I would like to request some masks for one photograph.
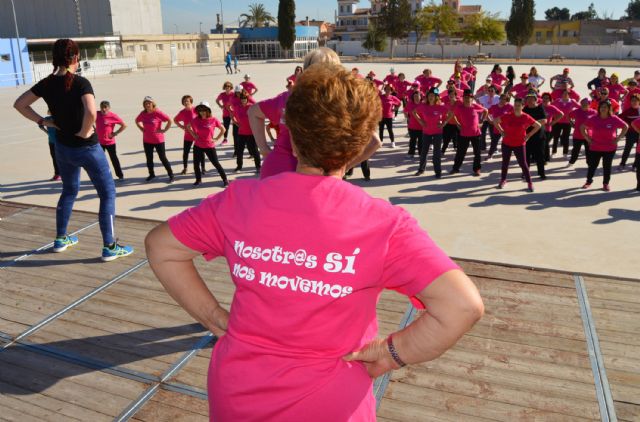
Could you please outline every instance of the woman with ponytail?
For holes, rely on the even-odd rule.
[[[56,237],[53,248],[53,252],[61,252],[78,243],[78,237],[67,235],[67,227],[71,216],[73,205],[79,189],[81,167],[86,171],[100,198],[99,223],[103,239],[102,260],[109,261],[132,254],[133,250],[130,246],[122,246],[116,243],[114,226],[115,210],[115,186],[107,159],[100,146],[94,128],[97,114],[93,89],[89,81],[81,76],[75,74],[79,66],[79,49],[77,43],[69,39],[59,39],[54,44],[52,53],[54,70],[52,74],[39,82],[17,99],[14,106],[24,117],[42,126],[57,128],[56,158],[63,184],[63,188],[56,210]],[[53,120],[46,120],[30,106],[40,98],[44,98],[52,115]]]

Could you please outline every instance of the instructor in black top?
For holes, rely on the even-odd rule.
[[[546,180],[545,169],[545,144],[542,131],[537,131],[534,135],[530,137],[526,144],[527,162],[530,163],[535,160],[537,167],[537,173],[541,180]],[[546,113],[542,105],[538,104],[538,98],[535,91],[529,91],[525,99],[526,104],[522,111],[529,115],[544,127],[547,121]],[[530,127],[528,131],[532,130]]]

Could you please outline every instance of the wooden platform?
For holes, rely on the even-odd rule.
[[[62,254],[49,253],[55,210],[0,202],[0,420],[22,421],[117,420],[162,421],[207,421],[206,375],[213,339],[166,294],[149,269],[144,256],[142,238],[157,222],[120,218],[117,222],[118,235],[137,249],[135,255],[105,264],[98,259],[101,241],[95,214],[74,212],[70,231],[79,231],[80,245]],[[487,315],[457,346],[435,361],[399,370],[374,382],[379,401],[378,416],[379,421],[570,421],[601,420],[603,414],[614,415],[621,421],[640,421],[640,283],[633,281],[518,268],[459,260],[461,265],[481,290]],[[382,336],[406,326],[417,314],[404,297],[385,291],[377,308]],[[224,259],[206,263],[202,260],[196,264],[213,292],[228,306],[234,293]]]

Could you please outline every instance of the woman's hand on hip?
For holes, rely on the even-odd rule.
[[[374,379],[387,372],[394,369],[398,369],[399,367],[394,361],[388,349],[387,344],[385,339],[375,339],[362,348],[342,358],[346,361],[358,361],[363,363],[370,377]]]
[[[226,333],[227,329],[229,316],[229,312],[222,307],[218,306],[213,313],[213,319],[214,325],[207,327],[209,331],[218,337],[220,337]]]

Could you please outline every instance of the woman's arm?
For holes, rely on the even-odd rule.
[[[534,128],[526,134],[525,138],[525,142],[529,140],[532,136],[540,130],[542,126],[539,122],[536,121],[536,122],[531,125],[530,127]]]
[[[592,140],[588,133],[587,134],[587,129],[584,123],[580,127],[580,131],[583,136],[583,137],[588,144],[591,144]]]
[[[175,118],[173,120],[174,124],[180,128],[181,129],[186,131],[186,125],[181,124],[181,122]]]
[[[193,129],[191,123],[187,124],[186,129],[191,135],[194,139],[198,139],[198,136]]]
[[[14,103],[14,108],[21,114],[26,118],[36,123],[41,122],[42,127],[52,127],[57,128],[57,127],[52,119],[45,119],[36,112],[31,106],[31,105],[41,97],[36,96],[31,90],[28,90],[18,97]]]
[[[171,126],[171,119],[170,119],[166,121],[165,126],[164,128],[159,130],[160,133],[164,133],[168,131]]]
[[[625,123],[625,124],[622,128],[619,135],[618,136],[615,140],[614,143],[616,143],[623,139],[627,133],[629,129],[629,125]]]
[[[371,138],[369,144],[365,148],[362,153],[346,166],[347,169],[353,168],[371,157],[382,145],[382,143],[377,133],[374,133]]]
[[[401,360],[407,364],[427,362],[437,358],[454,345],[484,314],[484,305],[477,289],[473,282],[460,270],[452,270],[439,277],[416,296],[426,307],[426,311],[418,319],[402,330],[392,334],[393,344]],[[370,376],[374,378],[398,367],[388,349],[386,340],[377,339],[360,350],[345,356],[346,361],[362,361],[368,371]]]
[[[564,113],[563,112],[559,112],[556,116],[557,117],[553,118],[550,124],[551,126],[555,125],[558,121],[564,117]]]
[[[81,98],[84,108],[84,112],[81,130],[74,135],[85,139],[91,136],[94,132],[94,126],[97,116],[97,112],[95,104],[95,96],[91,93],[86,93]]]
[[[114,138],[122,133],[127,127],[127,125],[123,122],[121,123],[115,123],[120,126],[118,129],[118,130],[111,132],[111,135],[108,135],[112,138]],[[115,125],[114,126],[115,128]]]
[[[414,109],[412,112],[412,113],[413,116],[416,120],[422,127],[425,126],[425,122],[424,121],[417,112],[418,111]]]
[[[165,289],[177,303],[206,328],[218,337],[226,333],[229,312],[222,308],[211,292],[206,286],[192,260],[200,254],[188,248],[176,239],[167,224],[163,223],[152,230],[145,238],[146,251],[150,266],[154,273]]]
[[[260,108],[259,104],[255,104],[250,107],[248,111],[249,123],[257,145],[260,152],[263,157],[268,155],[271,151],[271,147],[267,143],[265,128],[265,121],[266,117]]]
[[[221,125],[219,128],[220,129],[219,133],[217,137],[214,137],[214,141],[218,141],[219,140],[225,135],[226,131],[224,127],[224,126]]]

